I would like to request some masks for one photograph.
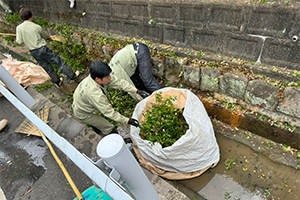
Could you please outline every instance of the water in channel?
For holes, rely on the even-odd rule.
[[[249,147],[239,142],[226,137],[220,134],[216,133],[216,137],[220,148],[220,160],[217,166],[198,177],[190,180],[178,181],[199,194],[204,198],[210,200],[234,199],[235,200],[259,200],[263,199],[290,200],[296,200],[300,199],[300,170],[292,167],[282,164],[273,161],[266,156],[254,151]],[[227,159],[227,165],[224,163]]]

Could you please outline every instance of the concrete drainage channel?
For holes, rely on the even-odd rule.
[[[246,134],[240,130],[236,130],[218,121],[213,122],[216,132],[216,136],[221,152],[221,158],[219,164],[214,168],[205,173],[199,177],[191,180],[179,181],[176,183],[178,188],[182,184],[199,193],[204,199],[237,199],[241,200],[246,199],[298,199],[300,183],[299,169],[287,165],[296,161],[295,157],[293,157],[291,152],[283,151],[279,144],[275,143],[254,135],[253,136]]]
[[[212,120],[216,136],[220,149],[221,158],[219,163],[215,168],[211,169],[200,176],[190,180],[171,182],[175,187],[179,188],[183,185],[196,192],[204,199],[284,199],[298,199],[298,189],[300,186],[300,178],[299,169],[300,165],[299,140],[298,135],[287,130],[273,126],[266,122],[261,120],[254,115],[243,113],[239,113],[229,109],[224,108],[221,104],[211,103],[204,98],[199,96]]]
[[[258,118],[265,118],[258,115],[256,116],[252,114],[244,113],[240,114],[236,112],[232,112],[232,110],[224,108],[219,104],[212,104],[202,98],[202,101],[209,115],[213,118],[241,129],[247,130],[255,134],[269,139],[276,142],[287,145],[291,147],[296,149],[300,149],[300,134],[296,134],[298,130],[297,128],[292,132],[287,129],[280,128],[272,125],[266,120],[261,120]]]
[[[217,104],[213,104],[207,101],[202,101],[204,104],[208,113],[211,117],[214,127],[221,154],[221,158],[219,164],[214,168],[206,172],[202,175],[194,179],[181,181],[167,181],[171,184],[184,193],[191,199],[269,199],[283,199],[287,197],[290,199],[298,199],[298,188],[300,188],[300,181],[299,168],[300,160],[298,151],[292,148],[299,149],[299,145],[297,135],[285,130],[269,125],[250,115],[243,114],[237,115]],[[24,58],[22,55],[1,45],[0,50],[11,55],[15,58],[20,59]],[[270,137],[270,139],[262,138],[264,137]]]

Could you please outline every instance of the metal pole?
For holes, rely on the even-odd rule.
[[[125,182],[128,187],[130,192],[139,200],[159,200],[160,198],[145,174],[138,163],[129,150],[126,146],[122,137],[118,134],[111,134],[104,137],[98,144],[97,149],[97,153],[101,158],[103,160],[108,164],[115,167],[117,171],[121,174],[121,177]]]
[[[46,124],[21,102],[4,87],[0,83],[0,92],[25,116],[52,142],[67,156],[92,180],[107,194],[112,198],[116,200],[132,200],[128,193],[127,193],[113,182],[111,179],[95,165],[84,157],[81,153],[66,140],[58,134]]]

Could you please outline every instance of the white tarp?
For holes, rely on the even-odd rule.
[[[139,135],[140,129],[132,126],[130,132],[132,138],[136,144],[142,156],[155,166],[164,170],[173,172],[184,173],[197,171],[212,165],[213,164],[218,163],[220,158],[219,149],[215,136],[211,121],[202,103],[197,96],[190,91],[185,89],[181,89],[166,87],[155,92],[163,92],[171,90],[180,91],[186,95],[186,101],[183,114],[187,123],[189,126],[189,130],[171,146],[164,148],[158,143],[152,145],[149,141],[141,139]],[[150,97],[148,97],[137,104],[132,117],[136,119],[140,119],[141,114],[147,102]]]

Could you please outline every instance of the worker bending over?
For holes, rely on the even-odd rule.
[[[62,83],[63,79],[60,79],[58,75],[54,69],[51,64],[55,64],[59,69],[63,73],[68,76],[71,80],[75,79],[79,75],[79,71],[74,72],[64,61],[62,58],[46,46],[46,40],[51,40],[50,35],[43,30],[41,26],[32,22],[33,20],[32,12],[26,8],[22,8],[19,13],[21,19],[25,21],[16,27],[16,42],[20,44],[24,43],[24,44],[30,51],[32,55],[42,68],[47,72],[51,79],[53,83],[55,83],[59,87]]]
[[[134,44],[128,45],[122,49],[117,52],[112,58],[109,64],[112,70],[112,74],[116,76],[119,79],[123,79],[135,86],[137,88],[142,90],[146,90],[147,92],[151,93],[159,89],[163,88],[163,86],[159,84],[153,75],[152,70],[151,55],[148,46],[142,43],[138,43]],[[141,98],[138,94],[134,93],[129,93],[133,98],[137,100],[141,100]]]
[[[111,68],[105,63],[99,60],[91,63],[90,68],[90,75],[83,80],[81,82],[75,90],[73,97],[73,104],[72,104],[74,115],[82,122],[90,125],[94,128],[101,130],[102,134],[107,134],[115,132],[114,127],[112,124],[98,114],[98,110],[106,117],[118,122],[123,123],[127,123],[136,127],[140,126],[138,120],[134,119],[130,119],[122,115],[114,110],[107,97],[106,93],[109,87],[123,90],[128,92],[141,94],[139,95],[144,96],[150,95],[148,93],[142,90],[139,90],[125,80],[120,80],[111,74]]]

